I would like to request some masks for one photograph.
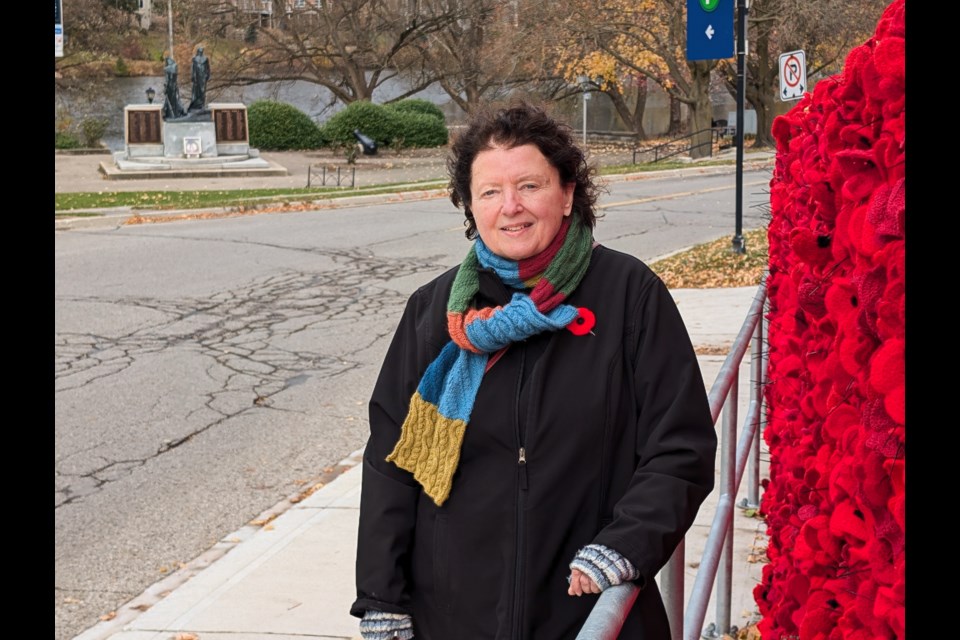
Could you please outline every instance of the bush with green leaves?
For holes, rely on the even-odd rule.
[[[426,100],[420,99],[406,99],[387,105],[397,111],[405,113],[419,113],[432,116],[442,121],[445,121],[445,117],[441,109],[434,104]]]
[[[293,106],[285,103],[269,100],[257,100],[248,107],[248,124],[251,146],[265,150],[294,150],[315,149],[324,145],[325,140],[320,128],[309,116]]]
[[[82,147],[80,140],[74,135],[66,131],[55,131],[55,149],[76,149]]]
[[[433,105],[421,100],[408,100],[389,105],[379,105],[364,100],[352,103],[330,118],[322,128],[324,137],[332,143],[351,146],[357,143],[354,133],[355,129],[376,141],[379,147],[407,148],[412,147],[431,147],[442,146],[448,142],[448,132],[441,111]]]
[[[386,146],[390,144],[401,129],[400,120],[400,114],[382,105],[372,103],[368,101],[354,101],[332,116],[322,127],[324,138],[329,140],[331,144],[339,144],[350,146],[358,144],[353,131],[358,130],[375,141],[378,146]]]
[[[412,111],[408,112],[398,112],[401,128],[396,135],[401,142],[400,146],[407,148],[428,148],[446,145],[448,141],[448,130],[444,121],[433,116],[420,112]]]

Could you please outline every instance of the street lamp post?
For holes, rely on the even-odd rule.
[[[174,58],[173,39],[173,17],[172,0],[168,0],[168,37],[169,57]]]

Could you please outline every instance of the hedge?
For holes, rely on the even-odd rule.
[[[353,145],[357,142],[353,131],[357,130],[376,141],[379,146],[393,145],[403,147],[432,147],[444,145],[449,139],[442,112],[432,104],[422,100],[406,100],[393,105],[382,105],[364,101],[353,102],[331,117],[322,128],[324,138],[333,144]]]
[[[310,117],[292,105],[269,100],[257,100],[248,107],[248,123],[251,146],[259,149],[272,150],[291,150],[314,149],[324,146],[325,141],[322,131]]]

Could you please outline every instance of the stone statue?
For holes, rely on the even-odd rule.
[[[206,98],[206,86],[210,76],[210,68],[209,59],[205,56],[203,47],[198,47],[196,54],[192,60],[191,76],[192,88],[192,92],[191,101],[188,108],[189,112],[201,112],[205,110]]]
[[[179,118],[185,115],[186,113],[180,101],[178,81],[178,68],[176,63],[172,57],[168,57],[164,69],[165,74],[164,101],[162,113],[165,120]]]

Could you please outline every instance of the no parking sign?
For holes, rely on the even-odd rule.
[[[803,95],[807,88],[805,58],[804,51],[798,50],[779,55],[780,100],[786,101],[800,99]]]

